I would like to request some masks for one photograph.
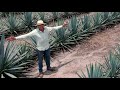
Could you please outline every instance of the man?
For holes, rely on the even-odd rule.
[[[63,24],[63,25],[58,26],[54,27],[49,27],[45,26],[45,24],[42,20],[38,20],[40,21],[37,21],[37,29],[35,29],[29,33],[25,34],[26,35],[21,35],[16,37],[12,36],[8,38],[7,39],[7,40],[12,41],[18,39],[30,37],[34,37],[37,43],[37,47],[35,48],[37,48],[36,53],[37,51],[38,61],[39,69],[39,73],[38,77],[41,77],[42,78],[44,74],[43,71],[42,66],[43,68],[43,61],[42,63],[43,59],[43,55],[44,56],[47,67],[47,70],[50,71],[55,71],[55,68],[50,66],[50,50],[49,46],[50,48],[49,39],[49,33],[50,31],[59,29],[65,27],[68,23],[66,20]]]

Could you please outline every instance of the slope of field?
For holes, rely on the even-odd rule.
[[[86,68],[85,68],[88,64],[97,62],[98,63],[104,63],[105,58],[104,57],[108,55],[109,51],[113,49],[119,44],[120,44],[120,24],[114,27],[109,29],[109,28],[101,32],[97,33],[91,37],[89,38],[91,39],[87,40],[80,44],[72,48],[73,50],[70,52],[56,52],[56,53],[52,59],[51,66],[55,66],[57,67],[57,71],[53,73],[49,72],[46,72],[46,66],[44,62],[44,68],[45,74],[43,78],[79,78],[77,74],[76,73],[77,71],[80,75],[80,69],[86,72]],[[31,67],[30,70],[27,74],[27,77],[30,78],[35,78],[38,73],[38,66],[37,61],[35,65],[32,69]]]

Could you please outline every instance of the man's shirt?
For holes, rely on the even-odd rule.
[[[44,28],[44,32],[40,31],[37,27],[37,29],[35,29],[29,33],[28,33],[24,35],[21,35],[14,38],[18,39],[24,38],[33,37],[35,40],[37,45],[36,48],[41,51],[47,50],[50,46],[49,41],[49,35],[50,31],[55,30],[62,28],[62,24],[61,26],[51,27],[49,27],[45,26]]]

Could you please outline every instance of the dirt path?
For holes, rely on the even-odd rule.
[[[56,53],[56,54],[52,59],[51,65],[54,66],[58,66],[58,71],[54,73],[52,73],[48,75],[44,75],[43,79],[44,78],[79,78],[76,72],[80,73],[80,69],[81,69],[85,72],[86,72],[86,68],[85,68],[88,64],[97,62],[102,63],[104,62],[104,56],[108,54],[109,50],[112,50],[116,45],[120,43],[120,24],[112,28],[99,33],[97,33],[94,35],[88,40],[81,44],[74,47],[72,52],[62,52]],[[38,66],[36,61],[36,65],[31,69],[31,71],[27,74],[32,76],[27,76],[30,78],[34,78],[38,73]],[[45,71],[46,67],[44,64],[44,69]],[[59,61],[61,62],[58,62]]]

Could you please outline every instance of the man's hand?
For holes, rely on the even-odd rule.
[[[6,38],[6,40],[11,41],[13,41],[17,39],[13,36],[9,36],[11,37]]]
[[[63,28],[64,27],[68,25],[68,21],[66,19],[63,24]]]

